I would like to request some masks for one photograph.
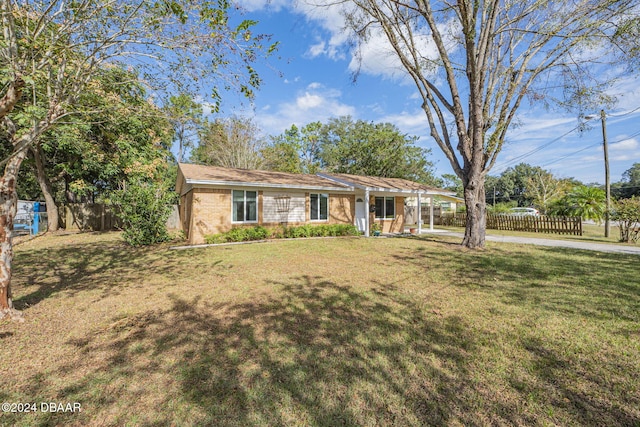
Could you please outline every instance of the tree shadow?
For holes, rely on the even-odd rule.
[[[467,251],[462,248],[452,251],[438,251],[426,246],[407,248],[405,253],[392,255],[396,261],[409,263],[417,267],[426,274],[454,269],[456,279],[451,281],[451,285],[471,290],[484,290],[508,304],[542,308],[552,313],[578,314],[597,319],[621,319],[634,322],[639,321],[640,305],[640,279],[637,274],[638,257],[634,255],[615,254],[554,247],[537,247],[534,252],[522,252],[497,246],[485,251]]]
[[[14,289],[20,288],[20,296],[14,299],[16,309],[23,310],[63,291],[68,297],[87,290],[101,290],[101,295],[97,298],[103,298],[120,292],[127,287],[136,286],[132,284],[148,276],[150,270],[154,273],[162,274],[169,278],[174,277],[184,259],[180,255],[161,246],[156,247],[135,248],[118,241],[97,244],[85,243],[67,244],[63,246],[17,252],[15,258],[12,285]],[[156,257],[162,257],[162,262],[152,262]]]
[[[118,318],[106,329],[68,340],[76,355],[53,371],[38,372],[25,382],[29,386],[18,395],[0,392],[4,400],[25,396],[83,402],[83,414],[38,414],[39,425],[82,425],[102,418],[107,424],[166,425],[441,425],[451,422],[480,425],[473,413],[479,408],[473,397],[477,392],[470,381],[469,360],[476,347],[475,339],[465,321],[459,317],[426,316],[413,302],[402,297],[395,286],[381,284],[364,293],[319,277],[299,276],[285,282],[268,282],[279,291],[277,296],[250,303],[214,305],[197,299],[188,301],[172,294],[171,307]],[[174,412],[157,408],[176,408]]]

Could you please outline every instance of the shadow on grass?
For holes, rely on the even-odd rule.
[[[76,348],[77,357],[46,373],[36,374],[21,395],[64,401],[82,402],[83,414],[36,414],[38,425],[88,425],[100,419],[107,425],[351,425],[439,425],[536,424],[539,420],[513,399],[496,395],[491,385],[479,383],[473,363],[480,347],[472,328],[462,317],[428,314],[393,285],[379,284],[362,292],[320,277],[299,276],[284,282],[270,282],[278,294],[252,303],[214,305],[198,299],[188,301],[172,294],[170,307],[115,319],[108,329],[70,340],[68,344]],[[541,342],[530,342],[527,347],[538,361],[536,374],[565,399],[559,407],[571,406],[575,424],[632,425],[639,420],[622,409],[611,411],[586,396],[576,395],[561,377],[567,365]],[[520,388],[522,402],[532,393],[532,385]],[[17,399],[6,391],[0,393],[3,400]],[[71,381],[65,377],[70,372],[83,373]]]
[[[14,306],[21,311],[63,291],[68,297],[84,291],[101,291],[102,297],[117,293],[127,286],[147,276],[149,271],[164,275],[169,278],[173,277],[182,260],[176,253],[160,247],[152,248],[133,248],[120,241],[95,243],[81,243],[20,252],[16,253],[13,284],[14,291],[19,288],[22,295],[14,300]],[[161,258],[161,262],[153,263],[154,257]]]
[[[450,282],[455,286],[467,289],[485,290],[508,304],[533,307],[555,313],[561,312],[601,319],[622,319],[633,322],[640,322],[640,278],[638,274],[638,256],[549,247],[536,247],[530,252],[493,247],[489,250],[474,252],[463,249],[439,251],[426,246],[419,246],[400,254],[393,254],[395,261],[410,263],[428,274],[441,270],[445,272],[453,270],[456,278]]]
[[[164,311],[151,311],[116,320],[109,329],[71,340],[69,344],[76,347],[78,356],[52,371],[28,382],[30,389],[22,391],[22,395],[83,403],[83,414],[38,414],[38,424],[90,424],[99,418],[109,425],[304,425],[443,425],[452,421],[470,425],[481,425],[474,413],[482,409],[470,378],[468,360],[476,345],[468,325],[458,316],[427,318],[413,303],[400,297],[392,285],[381,285],[368,292],[358,292],[319,277],[301,276],[284,283],[269,283],[280,290],[279,295],[262,302],[232,305],[210,305],[205,301],[185,301],[174,294],[171,307]],[[70,372],[83,372],[76,381],[60,380]],[[509,423],[521,421],[515,413],[500,419]],[[67,384],[52,391],[51,384]],[[15,398],[4,391],[3,399]]]
[[[360,288],[344,285],[336,277],[296,276],[287,280],[266,282],[275,292],[248,303],[214,303],[198,298],[187,300],[179,295],[171,295],[169,306],[113,318],[109,326],[67,340],[72,357],[29,376],[20,390],[0,389],[0,401],[41,401],[82,402],[82,414],[2,414],[7,425],[223,425],[489,425],[573,424],[578,425],[638,425],[638,394],[626,395],[595,370],[579,365],[556,347],[530,334],[521,338],[523,348],[507,347],[515,352],[522,350],[528,372],[508,374],[508,391],[488,383],[479,355],[501,350],[500,343],[490,342],[486,333],[474,328],[473,317],[445,316],[425,309],[429,302],[412,300],[402,286],[383,282]],[[534,308],[542,313],[564,313],[597,318],[616,317],[637,322],[639,293],[637,282],[626,280],[634,270],[636,258],[558,249],[537,249],[530,254],[498,249],[475,252],[412,245],[390,253],[389,258],[427,276],[439,269],[457,274],[449,286],[489,293],[506,304]],[[158,268],[169,278],[183,259],[157,249],[162,262],[154,265],[153,256],[132,256],[132,249],[116,243],[99,247],[80,245],[28,254],[20,260],[32,290],[18,301],[28,305],[60,292],[74,293],[95,288],[101,293],[117,292],[119,274],[125,274],[130,287],[150,268]],[[608,394],[603,401],[575,387],[574,376],[578,375],[585,389],[601,387]],[[72,268],[57,269],[51,260],[73,254]],[[618,275],[604,274],[603,269],[614,265]],[[550,410],[564,413],[558,420]],[[516,365],[521,355],[510,355]],[[535,398],[545,403],[535,408]]]

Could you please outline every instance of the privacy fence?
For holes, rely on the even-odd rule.
[[[515,231],[522,231],[555,234],[582,235],[582,222],[580,217],[529,216],[520,216],[493,214],[488,213],[487,216],[487,229]],[[442,225],[449,226],[464,227],[466,222],[466,213],[445,214],[441,215],[441,221]]]
[[[79,230],[104,231],[115,230],[121,228],[122,222],[118,216],[117,210],[104,204],[99,204],[84,203],[80,204],[71,204],[64,206],[61,210],[61,220],[62,224],[66,230]],[[172,213],[167,222],[167,229],[180,229],[180,224],[177,206],[174,206]]]

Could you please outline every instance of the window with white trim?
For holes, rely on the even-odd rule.
[[[257,192],[253,191],[233,190],[232,199],[232,222],[257,222]]]
[[[395,219],[395,197],[375,197],[375,219]]]
[[[310,220],[328,220],[328,201],[329,197],[328,194],[316,193],[312,193],[310,196]]]

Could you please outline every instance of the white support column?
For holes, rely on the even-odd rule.
[[[365,222],[365,235],[366,237],[370,237],[370,195],[369,190],[365,190]]]
[[[434,197],[432,196],[431,195],[429,199],[430,201],[430,231],[433,231],[434,229],[433,225],[434,219]]]
[[[421,211],[421,195],[419,192],[417,195],[417,221],[418,235],[420,235],[422,230]]]

